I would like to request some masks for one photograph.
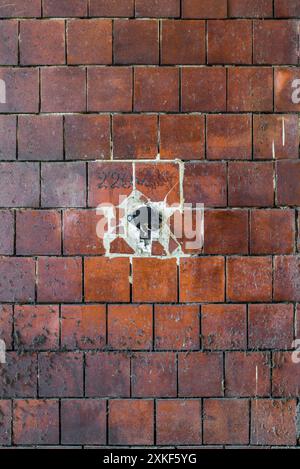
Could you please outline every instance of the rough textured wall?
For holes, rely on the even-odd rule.
[[[300,203],[299,119],[300,105],[299,34],[300,0],[146,0],[0,0],[0,114],[0,338],[6,347],[6,363],[0,364],[0,445],[113,446],[296,446],[299,430],[300,365],[293,354],[293,341],[300,337],[300,272],[298,207]],[[136,185],[151,201],[175,200],[205,204],[204,247],[195,257],[165,256],[156,245],[152,258],[130,257],[127,243],[115,239],[115,256],[106,256],[103,244],[96,234],[98,203],[115,202],[120,194],[129,195],[133,188],[133,167]],[[177,175],[175,159],[184,162],[183,180]]]

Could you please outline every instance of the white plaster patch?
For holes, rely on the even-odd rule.
[[[184,164],[181,160],[164,161],[163,164],[169,163],[173,166],[177,166],[178,172],[178,180],[164,195],[161,201],[153,201],[141,191],[144,184],[147,191],[149,187],[137,177],[137,168],[140,163],[129,160],[127,162],[132,164],[132,192],[128,195],[119,196],[119,203],[115,205],[108,203],[101,203],[97,208],[97,214],[101,217],[96,228],[97,236],[102,239],[106,257],[137,257],[178,258],[195,256],[202,252],[204,241],[204,205],[199,203],[194,206],[185,202],[183,189],[184,173]],[[178,190],[178,202],[170,204],[169,196]],[[146,161],[149,166],[158,168],[161,163],[151,161]],[[157,184],[159,189],[162,184]]]
[[[109,208],[103,211],[108,223],[108,228],[103,237],[103,242],[105,249],[107,255],[115,254],[110,252],[111,243],[118,237],[122,237],[132,249],[135,256],[144,257],[148,257],[152,255],[152,248],[153,242],[157,242],[161,245],[167,256],[170,256],[169,247],[171,237],[177,245],[176,254],[173,250],[173,256],[182,254],[182,250],[180,245],[171,231],[169,220],[171,216],[178,208],[178,206],[169,206],[165,201],[157,202],[152,202],[143,194],[137,190],[133,190],[129,197],[125,198],[117,208],[120,214],[117,225],[114,211]],[[150,219],[141,213],[136,221],[133,219],[133,215],[140,211],[141,208],[149,209],[151,213]],[[151,218],[153,225],[149,227],[149,222]],[[147,232],[151,234],[147,238]]]
[[[179,242],[177,231],[171,229],[170,219],[173,215],[178,214],[184,219],[183,215],[184,209],[180,204],[169,205],[166,201],[153,202],[138,190],[134,189],[131,194],[127,197],[116,207],[103,205],[97,208],[97,213],[103,216],[102,220],[99,224],[97,230],[98,236],[102,238],[106,256],[111,257],[123,255],[128,257],[130,254],[119,253],[112,250],[112,244],[117,238],[121,238],[132,250],[131,257],[189,257],[196,254],[191,254],[184,252],[182,243]],[[197,208],[197,218],[198,226],[196,227],[199,232],[197,239],[199,252],[203,246],[204,230],[204,210]],[[153,255],[153,242],[161,246],[162,255]],[[193,248],[193,242],[187,240],[187,246],[191,245]],[[185,226],[181,226],[181,235],[183,235]]]

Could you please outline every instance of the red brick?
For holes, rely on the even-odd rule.
[[[87,15],[87,0],[43,0],[43,17],[82,17]]]
[[[300,301],[300,256],[275,256],[274,277],[274,297],[275,301]]]
[[[31,258],[20,258],[0,257],[0,302],[30,302],[34,301],[35,293],[35,260]]]
[[[179,397],[200,397],[223,396],[223,387],[222,383],[223,379],[223,359],[221,353],[215,353],[193,352],[188,354],[180,353],[178,364],[179,369],[178,373],[179,381]]]
[[[258,352],[227,352],[225,362],[225,378],[226,388],[225,390],[226,396],[233,397],[244,397],[251,396],[255,397],[262,396],[269,396],[271,389],[270,371],[271,369],[270,356],[268,353]]]
[[[157,444],[163,445],[170,444],[201,444],[201,402],[198,400],[158,400],[157,403],[156,413],[157,417],[156,423],[157,427]]]
[[[113,153],[115,159],[145,159],[156,158],[158,151],[158,121],[157,116],[151,115],[113,115],[113,132],[112,136],[113,144]]]
[[[61,322],[61,340],[62,348],[66,350],[74,350],[78,349],[82,350],[104,348],[106,341],[106,311],[104,305],[62,305],[61,308],[62,313]]]
[[[124,353],[102,352],[89,352],[86,356],[86,367],[85,371],[86,375],[85,388],[86,395],[89,397],[130,397],[130,357]]]
[[[59,449],[64,449],[62,450],[71,449],[80,449],[78,445],[77,446],[63,445],[55,445],[57,446],[51,445],[38,445],[37,444],[36,449],[45,449],[43,450],[52,449],[56,450]],[[89,449],[91,448],[86,447]],[[21,449],[21,447],[18,448]]]
[[[201,311],[201,330],[204,348],[212,350],[235,349],[245,349],[247,346],[247,330],[246,305],[226,305],[203,305]]]
[[[17,445],[34,445],[39,444],[43,445],[47,444],[51,445],[55,444],[59,444],[59,404],[57,400],[16,400],[13,405],[13,413],[14,417],[13,422],[13,442]]]
[[[178,69],[170,67],[161,68],[157,67],[148,68],[144,67],[135,68],[134,93],[134,110],[138,112],[175,112],[179,110],[179,73]]]
[[[114,64],[159,64],[159,47],[158,24],[157,20],[131,20],[131,21],[119,19],[114,21]]]
[[[294,17],[298,18],[300,15],[300,5],[299,0],[275,0],[275,17]]]
[[[88,70],[88,111],[103,112],[132,112],[132,69],[129,67],[120,68],[116,67],[111,67],[107,68],[103,67],[90,67]]]
[[[186,204],[182,212],[178,208],[176,211],[170,218],[170,229],[174,234],[174,239],[170,239],[169,248],[170,252],[174,254],[176,253],[176,247],[181,246],[183,254],[196,255],[203,253],[204,235],[204,210],[201,208],[192,209]]]
[[[255,401],[252,406],[251,419],[251,444],[268,445],[296,445],[296,427],[295,423],[296,409],[296,402],[293,400],[280,400],[263,399]]]
[[[110,401],[109,410],[109,443],[113,445],[154,445],[154,404],[152,400],[124,400],[118,399],[116,400]]]
[[[135,397],[175,397],[177,393],[177,374],[176,357],[175,353],[167,352],[161,352],[151,353],[137,353],[133,356],[132,363],[132,395]]]
[[[86,73],[84,68],[76,67],[52,67],[41,69],[41,108],[42,112],[51,112],[55,113],[66,112],[86,112]]]
[[[204,64],[206,59],[205,58],[205,22],[198,20],[166,20],[162,22],[162,31],[161,36],[162,38],[161,63],[170,65],[175,64]]]
[[[65,64],[65,25],[63,20],[46,20],[40,21],[32,20],[20,21],[20,65],[48,65]]]
[[[228,167],[229,175],[228,191],[229,193],[229,206],[239,206],[248,207],[259,206],[266,207],[274,205],[274,167],[272,162],[230,162]]]
[[[195,305],[155,305],[154,317],[155,323],[155,349],[195,350],[200,348],[200,328],[199,307]]]
[[[292,254],[294,251],[295,229],[295,211],[287,209],[269,210],[263,210],[253,210],[251,213],[251,219],[250,248],[251,254]]]
[[[110,247],[110,253],[113,254],[134,254],[134,250],[132,249],[124,238],[120,236],[115,237],[114,241],[111,242]]]
[[[129,196],[133,189],[133,173],[132,164],[128,163],[112,162],[107,163],[97,162],[89,163],[88,180],[89,178],[89,202],[88,200],[89,207],[96,207],[102,203],[110,203],[118,206],[120,203],[120,197]]]
[[[179,180],[180,176],[179,171],[179,165],[175,163],[158,163],[156,162],[152,164],[146,163],[140,164],[136,166],[136,188],[153,202],[165,201],[169,204],[178,203],[180,202],[180,193]]]
[[[6,352],[6,364],[1,364],[0,371],[0,398],[7,398],[11,399],[17,397],[35,397],[37,392],[37,359],[35,354],[22,353],[21,355],[16,352]]]
[[[41,188],[41,201],[42,207],[84,207],[86,203],[86,170],[85,163],[81,162],[64,162],[62,163],[45,163],[42,165]]]
[[[30,305],[20,306],[16,305],[14,311],[14,336],[15,348],[20,351],[27,350],[37,351],[50,349],[55,350],[59,348],[59,311],[58,306],[36,305]]]
[[[41,352],[38,359],[39,365],[39,397],[81,397],[83,394],[83,357],[81,353],[65,352]]]
[[[6,347],[7,350],[12,348],[13,338],[13,309],[12,305],[0,305],[0,336],[1,340],[4,340]]]
[[[2,20],[0,26],[0,61],[1,65],[18,65],[18,22],[14,20]],[[2,7],[1,9],[1,15],[2,13]]]
[[[99,219],[96,211],[88,210],[80,210],[70,209],[63,212],[63,236],[64,254],[71,255],[105,253],[104,248],[101,240],[97,236],[96,229]]]
[[[298,25],[296,21],[292,20],[274,20],[266,21],[258,20],[254,22],[254,43],[253,60],[255,64],[298,64]]]
[[[28,163],[15,162],[11,163],[0,163],[0,207],[37,207],[39,204],[39,169],[37,163]]]
[[[90,16],[111,17],[130,17],[134,15],[134,0],[122,0],[122,3],[118,0],[90,0]]]
[[[225,68],[217,67],[211,67],[191,68],[187,67],[182,69],[182,111],[187,112],[193,112],[197,111],[204,112],[221,112],[226,111],[226,72]]]
[[[224,301],[224,292],[225,274],[224,257],[208,257],[196,258],[182,259],[180,267],[180,301],[185,302],[220,302]]]
[[[71,445],[77,445],[90,444],[94,445],[106,443],[106,403],[104,400],[86,399],[73,399],[71,400],[63,400],[61,404],[61,414],[62,444]]]
[[[180,17],[180,0],[153,0],[150,4],[148,0],[135,0],[135,13],[136,17],[159,17],[157,18],[164,17]]]
[[[112,64],[112,24],[111,20],[105,20],[101,19],[89,20],[81,19],[83,20],[69,20],[67,23],[67,60],[68,64]]]
[[[300,104],[299,81],[299,75],[298,68],[279,67],[275,69],[274,89],[275,101],[275,112],[300,112]]]
[[[21,160],[63,160],[63,121],[61,116],[39,116],[19,116],[18,123],[18,159]]]
[[[160,156],[164,159],[180,159],[184,160],[195,159],[204,159],[205,131],[204,117],[197,115],[184,115],[180,114],[176,115],[165,115],[160,115]]]
[[[150,349],[152,348],[153,326],[153,320],[152,305],[108,305],[108,344],[112,349],[121,350],[135,350]]]
[[[198,255],[203,253],[203,248],[204,236],[203,232],[204,224],[204,211],[200,208],[193,209],[185,206],[182,213],[178,209],[170,219],[170,229],[174,234],[175,238],[170,240],[170,245],[169,249],[171,253],[175,254],[177,247],[181,246],[183,254]]]
[[[1,134],[0,143],[0,161],[7,160],[16,160],[16,116],[6,115],[0,115],[0,129]]]
[[[227,259],[227,300],[235,302],[241,301],[250,302],[258,302],[271,301],[272,297],[272,262],[270,257],[236,257]]]
[[[300,250],[300,220],[299,213],[300,215],[299,208],[296,213],[296,218],[298,218],[297,227],[296,229],[298,234],[297,236],[296,243],[296,251],[299,252]]]
[[[228,111],[235,112],[253,112],[257,111],[264,112],[269,112],[273,110],[273,77],[272,68],[247,67],[249,68],[234,67],[228,69]]]
[[[1,0],[1,18],[10,17],[41,17],[41,0],[14,0],[14,3],[8,3],[4,0]]]
[[[251,115],[233,115],[226,114],[222,115],[207,115],[207,158],[212,160],[231,159],[251,159],[252,150],[251,119]]]
[[[110,120],[109,116],[101,115],[67,115],[65,118],[65,144],[66,160],[77,160],[108,159],[110,156]]]
[[[194,204],[201,203],[205,204],[205,206],[217,206],[221,207],[227,205],[227,186],[226,165],[223,163],[214,163],[200,162],[198,163],[188,163],[185,165],[184,182],[184,194],[185,202]]]
[[[228,20],[213,20],[208,22],[208,64],[252,64],[252,22],[249,20],[238,20],[234,21]]]
[[[96,258],[86,258],[84,267],[85,277],[85,300],[88,302],[96,301],[107,302],[128,302],[130,298],[129,271],[129,259],[121,258],[110,259],[106,258],[94,257]]]
[[[300,205],[300,187],[299,183],[300,173],[300,161],[279,161],[276,167],[277,181],[277,204],[286,206],[287,205]]]
[[[254,134],[254,159],[282,159],[299,158],[299,140],[298,115],[286,115],[254,115],[254,126],[253,130]]]
[[[182,18],[223,18],[227,16],[227,0],[201,0],[199,3],[199,0],[182,0]]]
[[[103,244],[101,239],[97,237],[96,229],[97,223],[101,220],[95,210],[82,210],[70,209],[63,212],[63,238],[64,254],[69,255],[78,255],[101,254],[105,252]]]
[[[300,390],[300,371],[299,364],[294,362],[291,357],[291,352],[274,352],[273,357],[272,389],[272,395],[275,397],[279,397],[283,396],[288,397],[298,397]],[[290,345],[291,348],[292,341]]]
[[[204,253],[208,254],[248,254],[248,214],[246,210],[206,210],[205,215]]]
[[[256,349],[285,349],[290,348],[293,340],[293,320],[294,314],[292,305],[285,304],[255,305],[249,305],[249,323],[248,327],[249,339],[249,347]]]
[[[270,449],[269,447],[265,447],[265,448],[258,445],[251,445],[249,448],[249,445],[245,446],[246,445],[237,445],[239,446],[229,445],[231,446],[226,446],[225,449],[231,449],[235,450],[240,449],[249,449],[253,450],[264,449]],[[222,449],[222,447],[219,447],[215,445],[214,446],[208,447],[209,448],[213,449],[217,448],[218,449]],[[207,449],[207,445],[206,447]]]
[[[14,217],[13,212],[6,210],[0,210],[0,255],[10,255],[14,253]]]
[[[6,86],[6,103],[1,105],[0,113],[35,113],[39,111],[39,71],[35,68],[17,68],[2,67],[0,70],[0,79],[4,81]]]
[[[170,239],[170,245],[169,249],[172,254],[176,254],[176,249],[179,245],[182,249],[182,253],[190,255],[198,255],[203,253],[204,237],[204,227],[205,223],[204,216],[204,209],[200,208],[192,209],[186,204],[182,212],[176,209],[176,211],[170,219],[170,229],[173,234],[174,232],[174,240]]]
[[[68,258],[42,257],[38,259],[38,274],[37,297],[39,302],[76,302],[80,302],[82,297],[82,280],[81,276],[82,272],[82,263],[80,258]]]
[[[273,4],[272,0],[252,0],[249,2],[246,0],[228,0],[228,15],[231,17],[273,17]]]
[[[133,301],[138,302],[177,302],[177,268],[176,259],[151,259],[135,258],[133,261]],[[168,281],[162,282],[162,278]]]
[[[59,449],[64,449],[62,450],[69,449],[81,449],[77,446],[63,445],[38,445],[37,444],[36,449],[45,449],[43,450],[52,449],[56,450]],[[21,447],[18,448],[21,449]]]
[[[11,443],[11,424],[12,418],[11,401],[7,400],[1,400],[0,403],[0,444],[3,445],[10,445]]]
[[[204,444],[249,444],[249,438],[248,421],[249,415],[249,401],[245,399],[234,400],[232,399],[212,399],[204,401]]]

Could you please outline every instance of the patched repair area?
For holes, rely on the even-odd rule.
[[[102,166],[99,162],[97,169],[96,195],[93,199],[93,203],[103,200],[103,190],[105,190],[107,202],[101,202],[97,207],[97,214],[104,217],[97,224],[97,236],[102,239],[106,256],[171,257],[179,258],[196,255],[202,252],[204,240],[204,205],[200,203],[186,203],[184,196],[184,163],[179,161],[165,162],[156,161],[139,163],[132,162]],[[122,194],[122,189],[132,187],[132,192],[127,196]],[[119,201],[117,203],[115,190],[119,190]],[[127,176],[127,186],[125,181]]]
[[[243,449],[300,448],[300,67],[300,0],[0,0],[0,448],[43,448],[106,449],[109,454],[142,448],[158,455],[196,453],[198,448]]]

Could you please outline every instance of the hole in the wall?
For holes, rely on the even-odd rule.
[[[136,256],[151,256],[153,245],[157,243],[161,245],[162,249],[161,255],[168,255],[171,234],[169,219],[175,209],[169,206],[165,201],[157,202],[153,202],[140,192],[135,189],[117,208],[117,210],[107,213],[108,225],[111,229],[104,233],[104,244],[108,255],[115,254],[111,250],[111,244],[117,237],[121,237],[131,248]],[[178,242],[178,249],[180,247]],[[118,219],[116,217],[117,213]]]
[[[97,235],[102,238],[106,256],[120,255],[171,257],[185,257],[199,254],[203,247],[204,215],[203,207],[193,210],[188,207],[181,208],[180,204],[169,205],[166,201],[153,202],[139,191],[135,190],[117,207],[98,207],[97,211],[99,215],[104,215],[104,221],[98,222]],[[130,252],[117,250],[124,243],[130,248]]]
[[[150,206],[145,205],[140,207],[127,217],[128,221],[132,223],[137,227],[140,232],[140,241],[144,240],[144,242],[151,241],[151,239],[157,239],[157,234],[161,227],[163,218],[161,213],[157,210]]]
[[[168,163],[155,162],[139,163],[129,161],[119,166],[118,171],[118,187],[107,178],[106,174],[112,175],[114,170],[104,166],[102,172],[98,172],[101,183],[98,196],[107,198],[108,202],[103,202],[97,206],[97,214],[103,218],[97,223],[96,231],[98,237],[102,239],[106,256],[155,257],[174,257],[178,258],[199,255],[202,251],[204,239],[204,207],[202,203],[189,203],[184,200],[183,182],[184,178],[184,163],[179,161]],[[132,191],[122,193],[123,188],[122,183],[131,171]],[[106,186],[101,185],[104,179],[106,182]]]

